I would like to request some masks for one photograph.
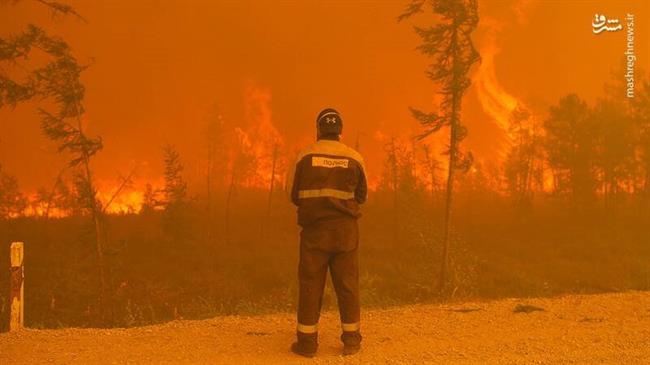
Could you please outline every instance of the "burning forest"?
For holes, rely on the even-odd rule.
[[[636,13],[638,39],[647,38],[650,10],[642,1],[601,2],[597,10],[579,2],[505,1],[457,1],[468,6],[465,12],[440,7],[420,8],[430,2],[307,2],[303,3],[143,1],[127,7],[127,2],[59,2],[19,0],[0,3],[0,269],[0,330],[9,330],[9,244],[15,241],[25,242],[25,325],[33,328],[138,326],[178,319],[200,319],[218,315],[290,312],[297,307],[298,226],[290,192],[300,151],[316,140],[316,116],[321,109],[334,105],[343,117],[342,142],[364,155],[369,192],[360,223],[360,298],[363,308],[454,300],[541,296],[650,289],[650,49],[646,40],[636,42],[635,98],[627,98],[622,59],[623,31],[593,35],[589,23],[594,12]],[[336,308],[336,297],[329,283],[323,299],[323,308]],[[546,22],[555,15],[565,28]]]

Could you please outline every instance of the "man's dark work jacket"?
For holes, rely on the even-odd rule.
[[[355,219],[360,216],[359,205],[365,202],[367,195],[367,184],[363,159],[357,151],[336,140],[321,139],[304,150],[298,157],[291,193],[292,202],[298,206],[298,224],[304,227],[316,222],[345,218],[351,218]]]

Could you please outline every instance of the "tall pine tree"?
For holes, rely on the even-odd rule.
[[[446,201],[444,231],[439,287],[440,291],[444,290],[449,280],[449,252],[453,226],[453,204],[455,175],[458,170],[466,171],[472,163],[472,155],[461,151],[460,144],[467,134],[467,129],[461,122],[461,109],[463,96],[470,83],[468,73],[473,64],[481,60],[471,40],[471,33],[476,29],[479,20],[477,0],[413,0],[398,18],[400,21],[411,17],[428,9],[441,20],[434,25],[425,27],[415,27],[415,31],[420,37],[422,42],[417,49],[433,60],[427,71],[428,78],[440,87],[441,101],[436,112],[430,113],[411,108],[412,115],[422,124],[423,131],[419,137],[421,139],[439,131],[444,127],[450,127],[449,144],[445,154],[449,155],[446,189]]]

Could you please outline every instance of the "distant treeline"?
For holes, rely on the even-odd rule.
[[[8,268],[9,241],[25,241],[25,268],[26,325],[32,327],[103,326],[125,326],[142,325],[180,318],[202,318],[224,314],[251,314],[295,310],[296,299],[298,231],[294,209],[281,194],[273,195],[271,214],[266,216],[267,192],[253,189],[241,189],[233,200],[228,239],[225,235],[223,212],[209,220],[201,200],[163,211],[154,210],[136,214],[105,216],[106,235],[105,260],[106,291],[102,302],[92,223],[82,216],[55,218],[24,217],[0,222],[0,267]],[[618,200],[618,210],[606,209],[604,205],[595,205],[589,210],[576,209],[570,202],[549,196],[536,198],[532,208],[524,212],[514,207],[509,199],[479,183],[466,186],[457,196],[457,237],[451,245],[452,287],[451,298],[485,298],[517,296],[542,296],[573,292],[590,292],[650,289],[650,234],[647,228],[648,217],[639,214],[638,204],[628,196]],[[374,192],[361,217],[361,281],[363,306],[382,306],[441,300],[436,287],[440,255],[443,208],[443,194],[404,186],[398,190],[397,202],[392,191]],[[7,268],[0,277],[0,302],[1,328],[6,331],[8,316],[8,272]],[[328,290],[324,303],[325,308],[335,307],[335,296]],[[214,204],[222,207],[224,197]]]

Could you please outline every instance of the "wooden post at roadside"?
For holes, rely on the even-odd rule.
[[[24,322],[24,268],[23,264],[24,254],[23,248],[24,246],[23,242],[12,242],[10,249],[11,272],[10,285],[10,295],[9,299],[10,303],[10,323],[9,330],[14,331],[23,328]]]

